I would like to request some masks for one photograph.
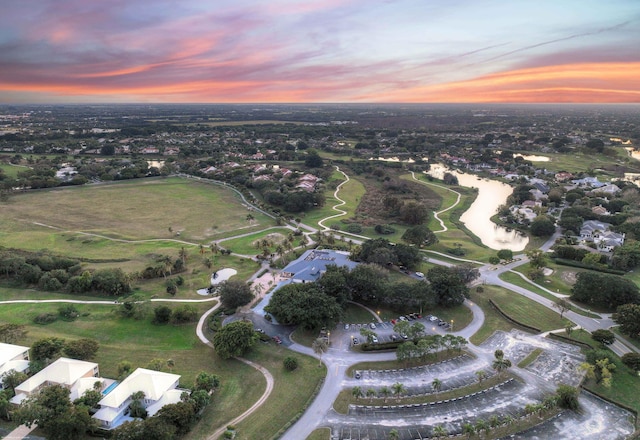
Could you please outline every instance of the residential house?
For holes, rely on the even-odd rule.
[[[588,220],[583,223],[580,233],[581,238],[586,242],[591,242],[595,243],[598,249],[605,252],[612,252],[615,247],[621,246],[624,244],[625,234],[616,233],[610,230],[611,224],[594,220]]]
[[[583,188],[587,187],[592,188],[599,188],[606,185],[605,183],[599,181],[597,177],[585,177],[585,178],[573,180],[571,182],[576,185]]]
[[[126,421],[134,420],[128,414],[129,405],[132,401],[131,395],[141,390],[145,396],[141,402],[145,408],[149,417],[155,415],[159,409],[166,405],[179,402],[181,394],[187,390],[178,388],[180,376],[173,374],[152,370],[138,368],[133,373],[112,389],[99,403],[100,408],[93,416],[103,429],[113,429]]]
[[[29,365],[29,347],[20,346],[11,344],[0,343],[0,389],[4,389],[4,386],[2,382],[2,377],[9,371],[14,370],[18,372],[24,372],[28,371]]]
[[[591,209],[594,214],[599,215],[610,215],[610,212],[605,208],[600,205],[599,205],[597,206],[596,206]]]
[[[564,182],[574,178],[574,176],[572,173],[566,172],[560,172],[555,174],[555,180],[558,182]]]
[[[60,358],[16,387],[15,390],[16,395],[11,400],[12,403],[19,404],[26,398],[39,391],[42,387],[58,384],[64,386],[70,390],[70,399],[73,400],[81,396],[85,389],[89,389],[97,381],[104,381],[99,376],[99,371],[98,364],[90,362],[66,358]],[[88,378],[89,381],[83,380]]]
[[[613,184],[607,184],[594,190],[591,192],[598,193],[604,193],[608,195],[614,195],[621,191],[621,190],[617,185]]]
[[[140,151],[141,154],[157,154],[159,153],[159,149],[156,147],[144,147],[146,148],[142,148]]]

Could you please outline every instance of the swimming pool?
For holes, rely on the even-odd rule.
[[[118,381],[114,382],[106,388],[106,389],[102,391],[102,395],[106,395],[114,389],[119,383],[120,382],[116,382]]]

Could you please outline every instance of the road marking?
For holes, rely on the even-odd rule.
[[[592,318],[596,323],[600,324],[600,321],[599,321],[594,318]]]

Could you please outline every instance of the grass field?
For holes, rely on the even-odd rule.
[[[512,318],[524,324],[538,328],[543,331],[565,328],[566,320],[561,320],[558,313],[547,308],[525,297],[496,286],[483,286],[484,292],[480,293],[474,290],[471,293],[471,299],[481,307],[485,315],[485,321],[479,331],[470,338],[470,342],[479,345],[497,330],[509,331],[517,326],[504,318],[489,302],[489,298],[493,300],[502,310]]]
[[[276,227],[257,232],[243,237],[239,237],[221,241],[220,244],[224,247],[231,250],[235,253],[246,255],[252,255],[259,254],[263,251],[255,246],[256,242],[265,238],[271,240],[274,244],[268,248],[274,253],[277,247],[292,231],[286,228],[280,228]],[[293,247],[298,247],[301,241],[297,238],[292,244]]]
[[[206,243],[229,231],[248,232],[273,225],[272,219],[252,210],[255,220],[250,225],[246,220],[248,210],[241,202],[236,193],[216,185],[192,181],[180,178],[144,179],[104,185],[91,185],[39,191],[16,195],[1,205],[3,222],[0,231],[0,240],[8,246],[38,249],[48,245],[52,237],[68,231],[78,231],[127,240],[164,239],[176,239],[201,243]]]
[[[17,176],[18,172],[28,170],[28,168],[20,166],[16,166],[3,163],[0,163],[0,168],[4,173],[4,175],[10,178],[14,178],[14,180]]]

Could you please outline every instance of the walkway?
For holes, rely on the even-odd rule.
[[[439,215],[452,209],[459,204],[462,194],[450,188],[440,185],[428,182],[425,182],[415,177],[415,172],[411,171],[412,178],[416,181],[424,185],[432,186],[440,188],[452,192],[457,195],[456,201],[450,206],[440,211],[434,212],[434,218],[439,222],[441,226],[441,230],[432,232],[436,233],[440,233],[448,231],[447,227],[444,223],[442,219],[439,218]]]

